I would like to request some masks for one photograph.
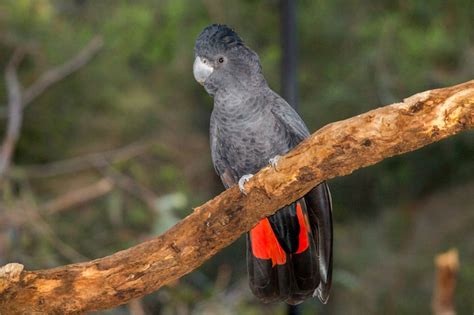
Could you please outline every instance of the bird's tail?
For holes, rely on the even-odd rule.
[[[328,297],[331,279],[332,261],[332,229],[330,195],[324,182],[322,192],[327,191],[327,194],[314,194],[301,199],[292,204],[281,209],[276,214],[260,221],[247,235],[247,262],[250,286],[254,294],[264,302],[284,301],[290,304],[298,304],[308,297],[317,296],[325,303]],[[314,189],[322,190],[319,186]],[[314,210],[317,206],[320,210]]]

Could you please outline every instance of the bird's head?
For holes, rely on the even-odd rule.
[[[214,24],[205,28],[197,38],[195,46],[195,59],[193,67],[193,71],[195,79],[206,88],[209,94],[213,95],[220,90],[247,90],[253,85],[263,84],[264,81],[259,60],[257,54],[245,45],[237,33],[227,26],[223,25]]]

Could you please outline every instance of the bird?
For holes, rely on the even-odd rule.
[[[210,143],[212,160],[215,170],[226,189],[238,184],[241,193],[246,194],[245,183],[260,169],[270,164],[277,170],[278,159],[310,135],[307,127],[299,115],[286,101],[270,88],[264,77],[258,54],[246,45],[237,33],[227,25],[213,24],[204,28],[196,40],[194,50],[193,74],[196,81],[201,84],[214,101],[210,121]],[[318,297],[323,304],[327,303],[332,283],[333,245],[332,210],[331,196],[327,183],[323,182],[312,189],[303,197],[280,209],[274,214],[261,220],[246,234],[247,254],[246,258],[250,289],[257,298],[266,303],[275,302],[285,302],[291,305],[299,304],[309,297]]]

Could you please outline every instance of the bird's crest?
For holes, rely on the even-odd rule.
[[[204,29],[198,37],[196,41],[195,49],[196,55],[206,55],[211,48],[214,51],[219,51],[224,52],[235,47],[240,46],[244,44],[242,40],[235,31],[226,25],[216,24],[212,24]]]

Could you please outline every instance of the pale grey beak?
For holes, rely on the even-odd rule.
[[[207,79],[212,73],[214,69],[210,66],[206,60],[201,58],[202,57],[197,56],[194,62],[193,67],[193,73],[196,80],[198,82],[203,85],[204,83]]]

